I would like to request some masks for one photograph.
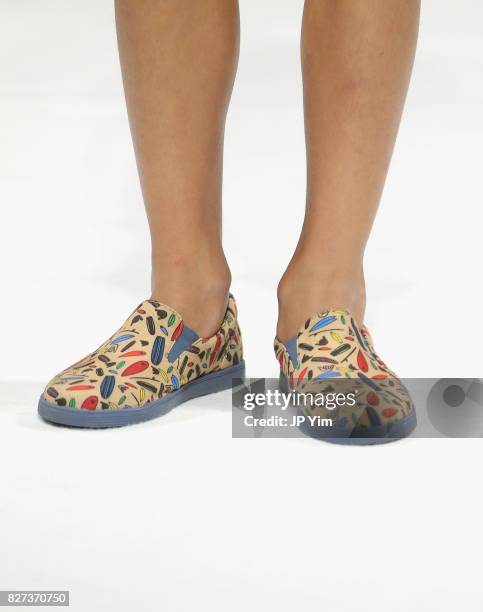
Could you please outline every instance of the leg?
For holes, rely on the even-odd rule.
[[[48,421],[82,427],[115,427],[144,421],[161,415],[173,407],[192,398],[230,388],[232,376],[244,376],[243,353],[234,300],[228,297],[230,275],[221,244],[221,188],[224,123],[234,78],[238,54],[239,24],[237,0],[116,0],[116,20],[127,104],[141,182],[152,237],[152,299],[144,300],[113,335],[95,351],[60,373],[49,382],[39,402],[39,414]]]
[[[225,119],[236,70],[239,44],[239,20],[237,0],[205,0],[201,2],[186,0],[116,0],[116,17],[119,47],[127,105],[144,199],[150,227],[152,246],[152,298],[170,305],[181,313],[188,324],[202,336],[208,336],[217,329],[224,314],[230,282],[230,273],[221,244],[221,192],[223,143]]]
[[[279,309],[278,336],[283,342],[293,336],[304,321],[325,308],[341,306],[349,309],[362,322],[365,305],[365,291],[362,267],[365,247],[379,202],[399,124],[413,61],[418,29],[419,0],[306,0],[302,32],[302,56],[307,155],[307,198],[305,219],[297,249],[279,285]]]

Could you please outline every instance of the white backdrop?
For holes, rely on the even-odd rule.
[[[111,2],[56,0],[10,2],[0,1],[0,119],[2,127],[0,154],[2,298],[3,344],[9,348],[2,358],[1,379],[43,381],[105,340],[149,290],[149,243],[122,93]],[[483,134],[483,45],[481,37],[483,6],[475,1],[427,0],[424,4],[420,42],[411,90],[382,205],[367,252],[368,305],[367,320],[380,352],[396,371],[405,376],[481,375],[478,315],[483,305],[479,279],[482,221],[481,145]],[[240,65],[227,127],[226,146],[224,232],[245,339],[249,374],[268,375],[277,371],[271,348],[276,319],[275,288],[295,244],[303,213],[305,169],[298,42],[302,2],[272,0],[242,1],[242,44]]]
[[[72,588],[74,609],[153,610],[150,595],[166,610],[274,608],[352,610],[406,610],[410,605],[430,611],[479,610],[481,566],[480,441],[410,440],[378,449],[343,449],[306,440],[231,441],[228,398],[193,402],[157,422],[120,431],[86,432],[49,427],[35,418],[35,402],[46,379],[100,344],[149,292],[149,243],[122,93],[111,1],[105,0],[0,0],[0,50],[1,352],[2,408],[0,412],[0,535],[2,588]],[[482,219],[481,145],[483,134],[483,4],[477,0],[425,0],[415,73],[381,209],[367,253],[368,325],[385,360],[403,376],[481,376],[482,298],[480,283]],[[298,42],[302,4],[300,0],[242,0],[242,45],[239,71],[228,121],[226,144],[224,231],[245,340],[248,374],[256,376],[277,374],[272,345],[276,319],[275,287],[294,248],[303,213],[305,169]]]

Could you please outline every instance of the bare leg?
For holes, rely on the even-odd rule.
[[[150,226],[152,246],[152,294],[154,298],[175,308],[200,335],[207,336],[215,331],[223,316],[231,278],[221,243],[221,195],[223,143],[225,120],[237,65],[239,44],[239,17],[237,0],[204,0],[200,3],[189,0],[116,0],[116,17],[119,47],[128,110],[142,188]]]
[[[413,62],[419,19],[419,0],[306,0],[302,32],[302,56],[307,154],[307,196],[305,220],[296,251],[279,285],[279,319],[277,332],[282,341],[289,340],[306,319],[325,308],[341,306],[349,308],[362,323],[365,306],[363,259],[365,247],[379,203],[399,124]]]

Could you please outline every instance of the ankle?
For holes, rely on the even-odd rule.
[[[342,307],[348,309],[361,324],[364,317],[366,297],[365,292],[365,283],[362,265],[357,265],[344,272],[341,268],[337,269],[328,266],[298,262],[292,262],[283,276],[278,286],[279,317],[277,327],[277,335],[281,341],[285,342],[295,335],[302,324],[315,314],[329,308]]]
[[[152,290],[152,298],[169,305],[181,314],[186,324],[202,337],[208,337],[217,331],[225,313],[231,281],[231,273],[224,256],[214,256],[204,253],[189,256],[177,255],[171,258],[165,258],[166,265],[162,265],[153,259]]]

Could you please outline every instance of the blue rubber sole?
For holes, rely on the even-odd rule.
[[[43,419],[52,423],[74,427],[89,428],[105,428],[118,427],[140,423],[162,416],[177,406],[194,398],[222,391],[231,388],[233,378],[245,378],[245,364],[242,362],[234,366],[202,376],[184,385],[179,389],[157,400],[148,403],[140,408],[128,408],[116,410],[101,410],[91,411],[74,408],[74,409],[55,405],[43,399],[39,399],[38,412]]]
[[[405,417],[397,421],[385,425],[369,427],[355,427],[352,429],[342,429],[335,427],[312,426],[307,419],[299,426],[301,432],[310,437],[336,444],[347,445],[371,445],[388,443],[408,437],[415,428],[417,424],[417,419],[415,409]],[[288,382],[281,372],[279,382],[280,390],[285,393],[289,392]]]

